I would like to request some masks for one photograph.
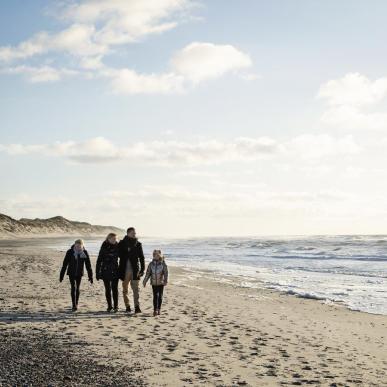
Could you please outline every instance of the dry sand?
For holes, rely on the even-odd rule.
[[[69,281],[59,284],[58,280],[63,254],[40,247],[38,241],[0,241],[0,335],[0,385],[24,384],[31,385],[102,385],[197,386],[235,386],[239,385],[258,386],[303,385],[339,386],[387,386],[387,317],[352,311],[335,305],[328,305],[314,300],[302,299],[266,289],[252,289],[240,287],[237,279],[221,282],[210,273],[195,273],[170,265],[170,283],[165,290],[165,298],[161,316],[152,318],[151,290],[147,287],[141,291],[142,314],[130,317],[122,311],[116,314],[106,314],[102,282],[91,285],[83,279],[79,312],[70,313]]]

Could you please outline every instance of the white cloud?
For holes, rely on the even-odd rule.
[[[183,13],[192,7],[192,2],[188,0],[152,0],[148,1],[138,0],[89,0],[72,4],[64,10],[64,18],[74,22],[96,25],[100,26],[97,30],[95,36],[95,40],[101,44],[109,46],[114,45],[121,45],[136,41],[145,36],[152,34],[157,34],[175,28]]]
[[[105,69],[101,74],[111,79],[111,87],[113,92],[119,94],[163,94],[180,93],[184,91],[184,78],[171,73],[159,74],[141,74],[129,69]]]
[[[15,74],[21,74],[26,76],[28,80],[33,83],[48,82],[53,82],[61,80],[65,77],[74,76],[80,74],[77,71],[69,69],[63,68],[56,68],[49,66],[34,67],[22,65],[20,66],[11,67],[0,69],[0,73]]]
[[[102,61],[103,56],[101,55],[96,55],[98,56],[89,57],[85,57],[80,59],[80,63],[79,64],[81,68],[88,70],[96,70],[101,69],[105,66],[104,65]]]
[[[200,165],[216,164],[234,161],[252,161],[277,154],[286,157],[302,159],[316,159],[334,156],[352,155],[358,153],[360,149],[351,136],[336,138],[326,135],[305,135],[280,143],[273,139],[265,137],[255,138],[249,138],[241,137],[228,141],[210,140],[194,142],[174,141],[170,140],[164,141],[137,142],[131,144],[118,146],[103,137],[96,137],[83,142],[76,142],[72,141],[38,145],[26,145],[20,144],[0,145],[0,151],[13,155],[24,154],[38,154],[56,157],[61,157],[79,163],[100,163],[129,160],[139,164],[163,166]]]
[[[350,135],[342,137],[333,137],[327,134],[315,135],[306,134],[296,137],[285,144],[285,148],[291,153],[295,153],[300,157],[307,159],[319,159],[323,157],[353,155],[358,153],[361,151],[361,147],[355,142],[353,136]]]
[[[0,47],[0,60],[9,61],[27,58],[52,51],[63,51],[82,58],[107,54],[112,47],[133,42],[148,35],[162,32],[175,27],[179,18],[178,13],[188,9],[192,3],[187,0],[155,0],[151,1],[135,0],[88,0],[82,2],[68,3],[58,11],[60,17],[69,23],[68,27],[57,33],[40,32],[16,46],[6,46]],[[172,21],[172,17],[177,19]]]
[[[185,164],[189,165],[218,163],[235,160],[252,160],[276,152],[278,147],[275,141],[267,138],[252,139],[248,138],[238,138],[229,142],[223,142],[214,140],[204,141],[196,143],[172,141],[155,141],[147,143],[139,142],[124,146],[117,146],[105,138],[99,137],[82,142],[58,142],[53,144],[33,145],[12,144],[8,145],[0,145],[0,150],[11,155],[34,154],[63,157],[79,163],[93,163],[125,160],[154,165],[178,165]]]
[[[40,32],[29,39],[21,43],[17,46],[13,47],[9,46],[4,46],[0,47],[0,61],[8,62],[14,60],[27,58],[45,52],[45,44],[49,38],[47,32]]]
[[[230,45],[216,45],[211,43],[201,42],[193,42],[174,55],[171,61],[171,66],[174,72],[181,75],[191,82],[196,83],[206,80],[220,77],[229,72],[235,71],[247,68],[252,66],[251,57]]]
[[[67,26],[58,32],[41,31],[17,45],[0,47],[0,60],[6,67],[0,68],[0,72],[26,74],[31,82],[58,81],[74,70],[81,76],[87,79],[98,77],[109,78],[112,92],[122,94],[169,94],[187,91],[200,82],[221,77],[227,73],[238,72],[253,65],[249,56],[231,45],[221,45],[205,42],[195,42],[188,45],[174,55],[170,62],[170,67],[167,71],[159,73],[142,73],[129,67],[121,68],[112,68],[105,65],[104,60],[105,56],[114,53],[117,48],[135,42],[148,35],[161,33],[174,28],[182,21],[194,6],[193,0],[88,0],[84,1],[66,2],[56,10],[57,14]],[[28,59],[39,55],[43,56],[44,64],[30,66]],[[247,80],[255,79],[254,74],[239,74]],[[60,57],[62,67],[55,66],[59,59],[55,54],[67,54]],[[63,70],[63,61],[68,61],[70,70]],[[22,61],[21,65],[10,67],[12,61]]]
[[[387,128],[387,112],[381,111],[369,111],[374,108],[387,97],[387,77],[380,78],[373,81],[358,73],[350,73],[339,79],[328,81],[320,87],[317,97],[326,100],[329,107],[323,114],[321,118],[323,122],[339,129],[366,129],[375,130]]]
[[[139,189],[128,191],[111,191],[85,195],[81,198],[75,199],[70,196],[34,197],[30,195],[20,194],[8,199],[1,199],[2,210],[12,216],[35,217],[54,216],[60,214],[74,220],[88,220],[98,224],[115,224],[118,215],[123,217],[123,226],[127,220],[127,214],[130,213],[130,218],[147,217],[165,219],[190,217],[207,218],[253,218],[260,214],[267,214],[272,215],[273,211],[280,211],[283,215],[291,211],[303,212],[318,208],[320,212],[325,213],[327,206],[340,206],[354,200],[354,195],[338,191],[272,191],[258,187],[243,194],[238,186],[236,191],[230,189],[221,191],[193,190],[183,186],[165,185],[149,185]],[[108,213],[113,219],[101,220]],[[79,219],[80,210],[83,218]]]
[[[113,68],[105,66],[102,61],[103,55],[97,50],[88,52],[97,54],[93,56],[85,56],[80,58],[79,66],[77,70],[45,66],[35,67],[23,65],[0,69],[2,73],[27,75],[28,79],[33,82],[57,81],[66,76],[77,74],[86,78],[90,78],[94,75],[100,77],[109,79],[112,92],[119,94],[169,94],[182,93],[204,81],[220,77],[230,72],[237,72],[243,68],[251,66],[251,59],[245,54],[232,46],[218,45],[210,43],[195,43],[187,46],[177,53],[172,62],[172,67],[168,72],[160,73],[140,73],[128,68]],[[71,45],[66,32],[55,44],[59,42],[61,47],[70,50],[75,54],[85,53],[81,40],[79,45]],[[197,54],[204,49],[202,56]],[[196,52],[193,56],[192,49]],[[88,50],[92,50],[90,45]],[[256,78],[247,78],[251,80]]]
[[[338,191],[330,191],[328,190],[315,192],[301,191],[273,191],[265,189],[261,186],[255,185],[254,190],[242,193],[239,186],[236,191],[230,190],[235,187],[231,185],[228,191],[204,191],[197,190],[193,191],[181,186],[146,186],[142,189],[137,191],[113,191],[105,193],[105,196],[120,201],[126,201],[131,198],[142,199],[154,201],[155,205],[158,206],[157,201],[170,202],[177,205],[180,203],[186,205],[187,201],[197,205],[214,206],[215,202],[229,209],[228,214],[232,208],[233,201],[239,210],[243,205],[246,210],[254,208],[283,207],[292,208],[300,206],[300,203],[313,203],[327,201],[342,201],[347,199],[353,195]]]
[[[325,111],[320,119],[325,123],[336,128],[353,130],[360,129],[379,130],[387,128],[387,112],[366,112],[356,107],[343,105],[331,108]]]
[[[369,80],[368,78],[358,73],[348,73],[342,78],[335,80],[331,80],[321,86],[318,94],[318,98],[326,99],[329,105],[359,106],[371,105],[381,101],[387,94],[387,77],[381,78],[374,81]]]
[[[245,74],[240,74],[240,78],[246,81],[254,81],[262,78],[262,76],[258,74],[254,73],[247,73]]]
[[[218,45],[210,43],[192,43],[181,50],[172,58],[170,71],[165,73],[155,74],[141,74],[130,69],[118,69],[106,68],[100,72],[100,75],[111,79],[111,85],[113,92],[120,94],[164,94],[181,93],[193,87],[202,82],[212,79],[218,78],[230,72],[237,72],[242,69],[252,65],[251,59],[244,53],[232,46],[228,45]]]
[[[205,178],[212,177],[210,178],[218,177],[218,173],[205,171],[191,170],[187,170],[185,171],[181,171],[176,173],[176,176],[181,177],[207,177]]]
[[[238,187],[229,187],[216,190],[208,189],[203,190],[180,186],[154,184],[127,191],[97,191],[93,193],[83,192],[81,197],[77,197],[75,191],[65,197],[47,192],[42,196],[15,194],[0,199],[3,212],[14,217],[46,217],[62,215],[70,219],[86,221],[96,224],[109,224],[127,227],[129,218],[130,225],[135,225],[141,235],[189,236],[218,235],[240,235],[314,233],[332,233],[332,224],[337,232],[348,231],[348,223],[372,226],[386,211],[385,201],[382,193],[364,197],[355,190],[330,190],[307,188],[297,190],[273,189],[266,187],[257,187],[246,192]],[[383,228],[383,221],[377,226]]]
[[[74,24],[56,34],[50,34],[47,32],[39,32],[31,38],[14,47],[0,47],[0,61],[6,62],[10,62],[15,60],[24,59],[37,55],[47,53],[51,51],[60,52],[64,52],[79,57],[85,57],[101,55],[108,51],[108,47],[94,41],[95,30],[94,26],[77,24]]]
[[[59,51],[64,51],[78,57],[85,57],[96,56],[104,54],[108,51],[109,47],[99,42],[95,39],[96,29],[94,26],[79,24],[72,24],[70,27],[51,37],[48,47],[48,49]]]
[[[84,142],[76,142],[72,141],[62,142],[58,142],[51,144],[29,145],[18,144],[0,145],[0,150],[11,155],[40,154],[40,155],[64,157],[76,161],[93,163],[113,161],[121,159],[120,148],[116,147],[109,141],[101,137],[97,137]]]
[[[4,152],[10,155],[23,155],[36,153],[45,152],[47,146],[43,145],[30,145],[16,144],[12,144],[6,145],[0,144],[0,151]]]

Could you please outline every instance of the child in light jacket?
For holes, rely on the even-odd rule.
[[[153,260],[149,263],[143,283],[144,287],[145,287],[148,280],[151,279],[151,283],[153,292],[153,296],[154,316],[160,315],[160,310],[162,302],[164,287],[168,282],[168,268],[166,264],[163,256],[160,250],[153,250]]]

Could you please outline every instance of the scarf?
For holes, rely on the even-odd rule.
[[[76,259],[78,259],[78,257],[83,259],[86,258],[86,254],[85,254],[83,249],[79,251],[75,250],[75,248],[73,248],[73,254]]]

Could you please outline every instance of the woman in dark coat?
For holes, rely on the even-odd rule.
[[[62,282],[64,278],[66,271],[70,281],[71,287],[72,310],[75,311],[77,310],[80,293],[80,286],[82,277],[84,273],[84,267],[85,265],[88,275],[89,281],[93,284],[93,275],[89,256],[87,250],[85,250],[83,240],[77,239],[71,247],[66,253],[60,273],[60,282]]]
[[[118,271],[118,248],[117,235],[113,233],[110,233],[102,244],[100,250],[97,260],[96,267],[96,276],[97,280],[102,279],[105,287],[105,294],[108,307],[107,310],[109,312],[113,311],[112,302],[113,297],[114,308],[114,312],[117,312],[118,308],[118,284],[119,280]]]

